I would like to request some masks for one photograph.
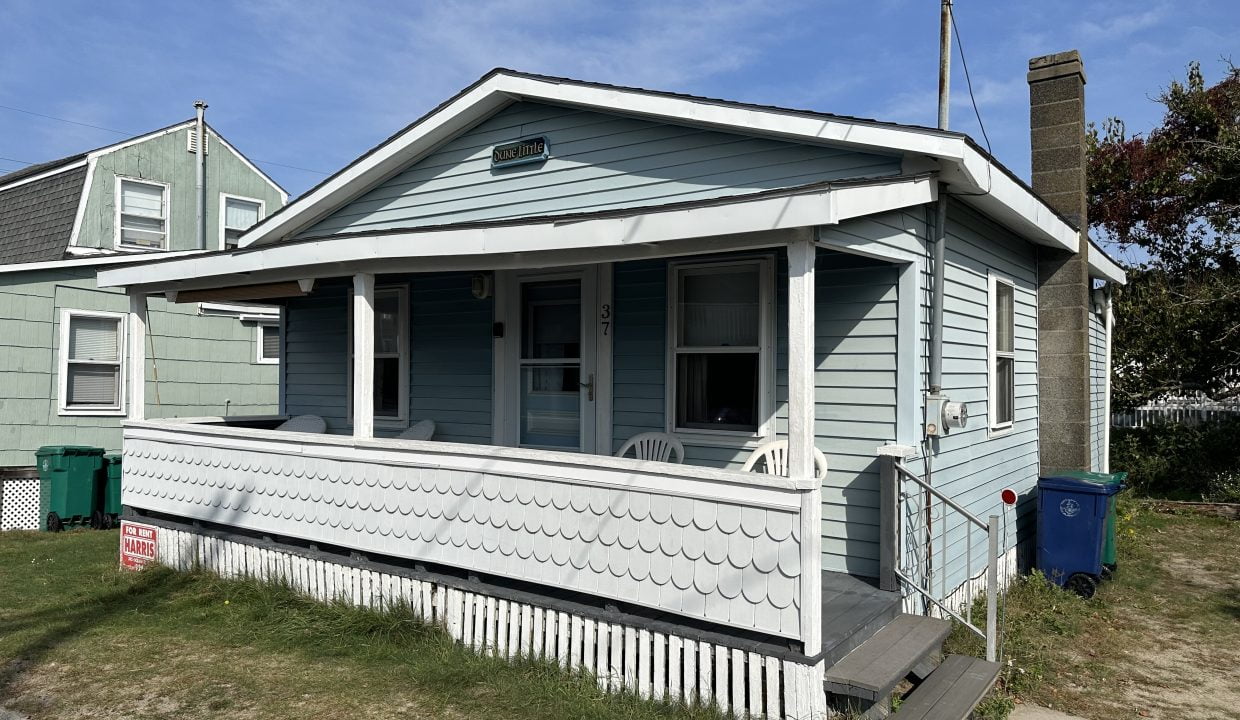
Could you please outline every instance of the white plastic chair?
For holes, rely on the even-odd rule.
[[[674,435],[658,432],[647,432],[637,434],[626,441],[614,456],[623,458],[632,448],[634,456],[637,460],[643,460],[676,463],[683,463],[684,457],[684,446]],[[675,460],[671,459],[674,454]]]
[[[425,419],[411,425],[395,437],[398,439],[409,440],[428,441],[432,439],[436,429],[436,425],[434,421],[429,419]]]
[[[326,431],[326,422],[321,416],[307,414],[293,417],[278,426],[275,430],[290,432],[317,433],[322,433]]]
[[[778,440],[763,445],[754,450],[743,466],[741,471],[748,472],[754,472],[756,467],[760,464],[766,474],[788,477],[788,440]],[[824,454],[815,447],[814,452],[816,475],[818,479],[825,479],[827,472],[827,462]]]

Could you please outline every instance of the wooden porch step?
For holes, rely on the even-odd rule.
[[[891,720],[965,720],[994,684],[1001,668],[1000,664],[962,655],[952,655],[947,657],[933,673],[905,699],[896,713],[891,716]]]
[[[949,621],[906,614],[901,614],[833,666],[827,669],[824,686],[826,692],[871,701],[879,700],[891,694],[897,684],[928,658],[941,650],[941,645],[952,629]]]

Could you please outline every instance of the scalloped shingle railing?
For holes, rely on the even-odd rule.
[[[801,489],[783,478],[613,458],[442,443],[375,440],[182,424],[133,422],[125,427],[124,505],[229,526],[461,568],[555,586],[784,637],[800,638],[801,564]]]

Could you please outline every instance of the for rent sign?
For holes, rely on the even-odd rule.
[[[157,540],[157,527],[135,523],[122,520],[120,538],[120,563],[122,568],[138,570],[155,561]]]

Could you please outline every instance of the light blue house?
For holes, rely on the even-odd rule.
[[[239,249],[108,270],[105,285],[185,300],[213,293],[282,302],[285,313],[281,412],[312,433],[222,423],[127,422],[124,501],[132,519],[159,529],[159,559],[180,567],[202,562],[227,574],[283,577],[316,597],[345,596],[360,604],[410,604],[467,643],[503,654],[545,653],[600,674],[600,683],[657,697],[706,702],[753,716],[806,717],[845,697],[878,702],[939,646],[947,625],[924,615],[958,613],[978,589],[1006,582],[1029,530],[1022,511],[999,523],[1001,488],[1028,496],[1039,474],[1041,329],[1047,310],[1039,264],[1054,260],[1083,268],[1075,296],[1123,279],[1121,270],[1039,196],[960,133],[496,70],[241,236]],[[998,668],[991,662],[957,657],[921,684],[984,693]],[[864,673],[854,649],[886,633],[895,680]],[[1098,363],[1106,363],[1105,323],[1094,322]]]

